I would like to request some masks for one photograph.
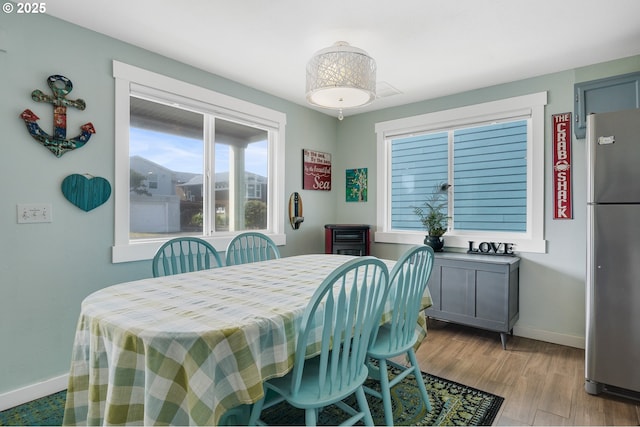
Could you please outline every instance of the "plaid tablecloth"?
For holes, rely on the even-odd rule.
[[[302,314],[312,294],[329,273],[352,257],[320,254],[298,256],[171,276],[147,279],[115,285],[93,293],[83,301],[74,343],[64,419],[64,425],[215,425],[227,409],[257,401],[263,394],[262,382],[269,378],[285,375],[293,365],[297,327]],[[424,307],[432,305],[428,293],[423,302]],[[425,320],[421,318],[420,330],[426,335]],[[395,262],[386,261],[390,271]]]

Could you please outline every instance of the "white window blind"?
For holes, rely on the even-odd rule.
[[[391,204],[392,228],[402,230],[422,230],[423,227],[418,218],[414,213],[414,207],[421,206],[427,195],[439,184],[448,180],[448,132],[442,132],[428,134],[391,140],[392,159],[391,164],[392,183]]]
[[[422,230],[423,226],[414,212],[414,207],[420,207],[433,191],[437,191],[443,184],[450,184],[449,194],[448,213],[452,230],[470,230],[526,232],[527,186],[527,120],[519,120],[511,122],[484,125],[400,138],[391,140],[391,206],[392,228],[400,230]]]
[[[511,122],[464,129],[454,130],[453,157],[453,184],[451,190],[453,196],[453,228],[459,230],[476,230],[526,232],[527,192],[527,120]]]

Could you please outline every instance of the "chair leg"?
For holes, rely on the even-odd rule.
[[[416,356],[412,347],[408,352],[408,354],[416,380],[419,389],[426,406],[427,411],[431,412],[432,408],[430,402],[430,401],[419,366],[417,362]]]
[[[218,426],[225,426],[244,425],[248,423],[247,416],[250,415],[249,409],[250,409],[248,405],[240,405],[229,410],[222,415],[218,422]]]
[[[384,411],[385,423],[388,426],[393,426],[393,414],[391,400],[390,387],[388,374],[387,363],[386,359],[379,359],[380,377],[380,385]]]
[[[263,406],[265,402],[265,397],[263,397],[263,398],[256,402],[252,407],[248,423],[249,426],[254,426],[258,425],[259,418],[261,414]]]
[[[360,411],[364,412],[364,416],[363,421],[366,426],[374,426],[373,420],[363,387],[359,387],[356,391],[356,396],[358,403]]]
[[[305,411],[305,422],[306,426],[316,426],[317,424],[317,409],[315,408],[307,408]]]

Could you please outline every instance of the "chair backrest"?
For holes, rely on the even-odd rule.
[[[305,363],[310,363],[306,355],[319,353],[312,363],[319,363],[317,383],[318,387],[318,401],[327,400],[343,391],[360,386],[366,377],[367,368],[365,362],[371,336],[383,308],[389,284],[389,274],[386,265],[377,258],[367,256],[351,260],[336,269],[325,278],[312,297],[304,313],[299,331],[292,377],[292,392],[296,395],[300,388]],[[311,344],[318,341],[321,336],[319,347]]]
[[[388,344],[390,353],[396,349],[401,349],[414,344],[416,339],[416,326],[421,307],[422,298],[432,272],[434,259],[434,251],[430,246],[420,245],[412,248],[405,252],[397,261],[390,273],[391,286],[388,297],[392,303],[391,318],[385,322],[384,326],[390,328]]]
[[[232,265],[243,264],[273,259],[280,258],[280,254],[277,246],[270,237],[258,232],[244,232],[234,237],[230,242],[226,251],[226,266]]]
[[[201,239],[194,237],[180,237],[169,240],[160,247],[153,258],[152,267],[153,277],[165,276],[219,267],[222,266],[222,261],[220,256],[212,245]]]

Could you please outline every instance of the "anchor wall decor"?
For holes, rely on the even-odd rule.
[[[37,102],[44,102],[52,104],[54,108],[54,118],[53,122],[54,126],[53,135],[50,135],[41,129],[36,122],[40,118],[30,110],[26,109],[22,112],[20,116],[24,121],[27,129],[33,138],[53,153],[56,157],[60,157],[67,152],[83,146],[89,141],[91,135],[95,133],[95,129],[90,122],[81,126],[81,132],[77,137],[66,139],[66,129],[67,125],[66,114],[67,107],[73,107],[83,111],[86,107],[86,103],[83,99],[71,100],[65,98],[73,89],[72,82],[67,78],[61,75],[52,75],[48,77],[47,82],[53,93],[53,96],[47,95],[39,90],[34,90],[31,94],[32,99]]]

